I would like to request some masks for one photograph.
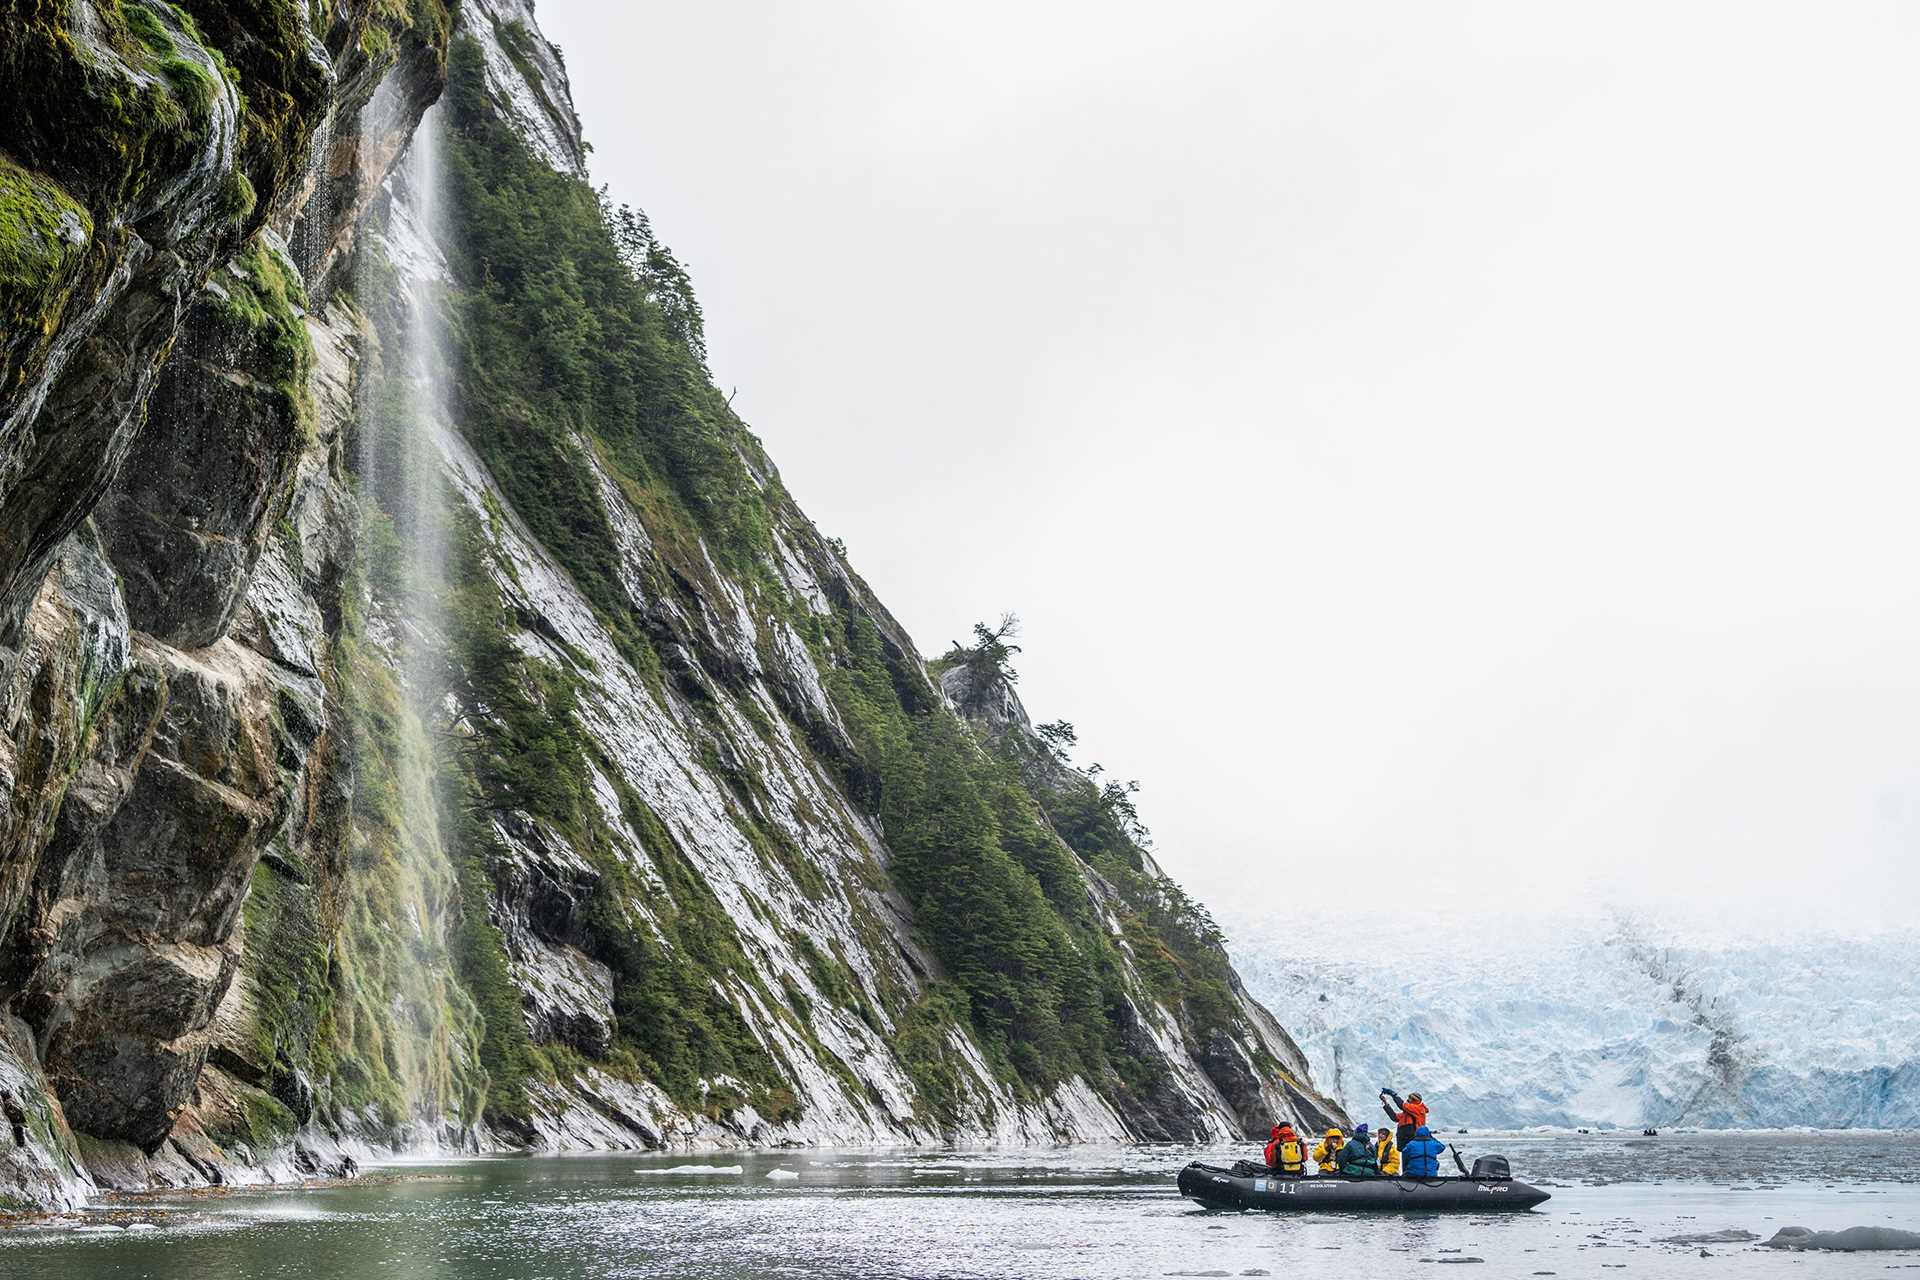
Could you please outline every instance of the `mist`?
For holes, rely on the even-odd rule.
[[[1165,868],[1224,917],[1365,914],[1410,926],[1517,912],[1535,920],[1614,905],[1779,927],[1867,929],[1902,923],[1920,883],[1919,389],[1909,367],[1920,336],[1919,10],[1895,4],[1419,4],[716,3],[634,7],[547,0],[541,23],[565,51],[598,182],[649,213],[700,289],[715,379],[767,444],[789,487],[931,655],[1007,609],[1023,618],[1020,691],[1036,720],[1071,719],[1086,761],[1142,782],[1141,805]]]

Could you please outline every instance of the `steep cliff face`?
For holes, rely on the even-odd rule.
[[[1072,726],[1062,721],[1036,729],[1014,689],[1011,669],[989,632],[974,647],[957,647],[933,665],[947,701],[970,722],[991,754],[1011,770],[1070,856],[1058,870],[1074,894],[1084,891],[1098,929],[1121,943],[1148,999],[1114,1011],[1111,1030],[1123,1044],[1149,1039],[1162,1046],[1178,1045],[1246,1134],[1257,1134],[1278,1115],[1320,1124],[1345,1119],[1312,1084],[1306,1056],[1290,1035],[1247,990],[1228,958],[1222,934],[1205,908],[1189,898],[1155,863],[1131,801],[1132,787],[1071,765]],[[1180,1092],[1191,1087],[1177,1068],[1144,1077],[1148,1112],[1181,1109]],[[1177,1139],[1186,1136],[1173,1129],[1149,1136]]]
[[[278,606],[335,596],[352,547],[351,507],[330,522],[334,561],[316,557],[305,579],[262,555],[313,465],[345,481],[312,403],[327,374],[310,343],[302,272],[321,280],[349,244],[353,222],[443,82],[449,20],[435,0],[363,6],[75,1],[6,6],[0,80],[0,300],[7,326],[0,408],[0,779],[5,780],[0,849],[0,988],[7,998],[0,1078],[14,1143],[0,1143],[0,1190],[37,1203],[65,1203],[99,1185],[206,1180],[227,1163],[275,1158],[285,1142],[219,1143],[277,1114],[267,1075],[247,1097],[220,1094],[217,1018],[242,961],[239,922],[256,862],[268,848],[326,844],[344,826],[339,741],[326,685],[324,629],[299,653],[261,621]],[[413,106],[370,114],[375,86]],[[282,235],[298,227],[310,251],[295,265]]]
[[[522,0],[467,0],[456,22],[433,0],[365,6],[70,4],[13,13],[0,96],[0,296],[8,326],[0,404],[1,654],[0,1019],[0,1191],[41,1204],[124,1187],[314,1174],[364,1150],[1226,1137],[1332,1114],[1288,1036],[1239,986],[1208,923],[979,661],[929,667],[835,546],[811,525],[705,373],[698,307],[683,271],[640,216],[595,201],[561,63]],[[99,124],[64,138],[46,113],[65,94]]]

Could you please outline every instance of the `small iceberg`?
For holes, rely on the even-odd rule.
[[[1920,1250],[1920,1232],[1883,1227],[1858,1226],[1838,1231],[1815,1231],[1802,1227],[1784,1227],[1765,1243],[1764,1247],[1789,1250],[1868,1251],[1895,1251]]]
[[[744,1167],[740,1165],[721,1166],[713,1165],[693,1165],[689,1164],[663,1168],[636,1168],[632,1171],[639,1174],[668,1175],[740,1175],[744,1173]]]
[[[783,1181],[799,1179],[801,1175],[795,1171],[783,1168],[777,1168],[767,1172],[765,1177],[770,1180],[778,1180]]]
[[[1730,1228],[1717,1231],[1691,1233],[1661,1238],[1660,1242],[1682,1245],[1745,1243],[1757,1241],[1759,1237],[1755,1234],[1738,1228]]]

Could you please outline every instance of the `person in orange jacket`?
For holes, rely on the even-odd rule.
[[[1399,1094],[1391,1089],[1383,1088],[1380,1092],[1383,1108],[1395,1127],[1395,1145],[1403,1149],[1414,1137],[1415,1131],[1428,1123],[1428,1109],[1418,1092],[1411,1092],[1403,1102]]]
[[[1283,1122],[1272,1129],[1270,1140],[1265,1149],[1265,1160],[1269,1170],[1281,1176],[1298,1177],[1303,1175],[1307,1152],[1305,1144],[1289,1122]]]

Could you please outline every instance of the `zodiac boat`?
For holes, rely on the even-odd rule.
[[[1423,1178],[1387,1177],[1352,1178],[1336,1175],[1279,1178],[1260,1164],[1242,1161],[1227,1169],[1196,1162],[1188,1164],[1178,1175],[1178,1191],[1212,1209],[1299,1212],[1394,1211],[1401,1212],[1457,1211],[1504,1212],[1528,1210],[1550,1199],[1549,1193],[1505,1175]],[[1476,1172],[1485,1174],[1496,1168],[1504,1175],[1507,1162],[1496,1157],[1475,1161]]]

